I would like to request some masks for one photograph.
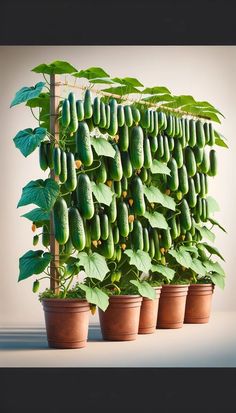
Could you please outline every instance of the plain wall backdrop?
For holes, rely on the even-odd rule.
[[[43,312],[36,294],[31,293],[33,277],[18,284],[18,258],[32,248],[32,239],[31,222],[19,216],[30,210],[32,206],[16,209],[17,203],[21,195],[22,187],[32,180],[47,176],[39,169],[38,150],[26,159],[15,147],[12,140],[18,131],[30,127],[36,127],[37,123],[32,116],[29,109],[23,104],[10,109],[10,103],[17,91],[24,86],[31,86],[42,80],[42,76],[31,72],[32,68],[41,63],[49,63],[55,60],[67,60],[78,69],[84,69],[93,66],[101,66],[113,77],[136,77],[146,86],[166,86],[176,95],[192,95],[197,100],[207,100],[219,109],[225,116],[221,124],[215,128],[228,138],[229,150],[217,147],[219,168],[218,176],[210,179],[209,194],[216,198],[222,208],[214,217],[227,229],[227,234],[217,230],[215,243],[227,261],[223,265],[227,276],[225,290],[215,289],[213,304],[213,310],[222,311],[236,310],[236,302],[235,298],[236,284],[235,268],[236,262],[235,242],[236,222],[234,215],[236,208],[236,139],[235,135],[236,113],[236,82],[235,78],[236,68],[236,47],[184,46],[76,46],[18,46],[4,47],[0,48],[0,129],[1,203],[0,225],[1,235],[0,260],[1,264],[0,303],[0,326],[35,326],[44,325]],[[98,320],[96,315],[92,320]]]

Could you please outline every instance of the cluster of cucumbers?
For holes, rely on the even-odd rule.
[[[93,100],[89,89],[85,91],[84,100],[76,100],[73,92],[62,102],[61,117],[61,125],[65,134],[68,133],[74,144],[66,149],[48,142],[42,142],[39,149],[40,165],[43,170],[50,168],[58,178],[66,195],[58,198],[53,209],[55,237],[59,244],[62,256],[69,257],[73,250],[81,251],[85,249],[97,251],[108,259],[120,261],[124,248],[147,251],[152,259],[161,260],[168,249],[179,239],[190,241],[200,239],[201,235],[195,228],[195,223],[207,222],[208,216],[207,194],[208,190],[208,178],[217,174],[217,162],[216,153],[213,147],[215,143],[215,136],[212,124],[208,122],[142,107],[120,104],[112,97],[108,102],[96,96]],[[175,212],[154,203],[149,203],[144,193],[144,188],[156,185],[165,194],[173,198],[177,204]],[[106,156],[98,157],[91,144],[91,131],[95,128],[110,142],[116,152],[114,158]],[[110,206],[100,204],[95,200],[92,190],[92,182],[107,184],[114,194]],[[154,212],[156,209],[166,217],[169,227],[165,230],[151,227],[145,215],[146,212]],[[155,174],[151,173],[154,160],[165,163],[170,170],[170,175]],[[49,242],[46,229],[44,236],[45,243]]]

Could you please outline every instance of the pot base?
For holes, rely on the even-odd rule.
[[[64,342],[58,341],[60,342],[54,341],[49,341],[48,339],[48,344],[49,348],[66,349],[75,349],[82,348],[86,347],[87,343],[87,341],[69,342]]]

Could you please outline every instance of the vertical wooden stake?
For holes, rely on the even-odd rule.
[[[50,132],[55,138],[55,146],[58,146],[59,138],[59,122],[58,118],[60,97],[60,75],[50,75]],[[50,250],[52,257],[50,268],[50,287],[55,293],[59,293],[59,274],[58,270],[59,266],[59,245],[55,238],[55,231],[53,218],[53,214],[51,211],[50,220]],[[50,177],[56,181],[60,181],[59,180],[58,176],[55,176],[53,168],[50,172]]]

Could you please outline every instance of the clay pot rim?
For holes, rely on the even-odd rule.
[[[44,298],[43,297],[42,302],[49,303],[53,302],[56,303],[84,303],[89,302],[85,299],[69,298]]]
[[[166,287],[170,288],[170,287],[174,288],[178,287],[181,288],[185,287],[185,288],[190,286],[190,284],[163,284],[162,287]]]
[[[214,286],[214,284],[212,283],[194,283],[190,284],[190,287],[195,287],[204,286],[202,287],[210,286]]]
[[[121,294],[119,295],[113,295],[109,296],[109,300],[111,298],[116,298],[114,299],[119,298],[123,299],[128,298],[144,298],[140,295],[125,294]]]

